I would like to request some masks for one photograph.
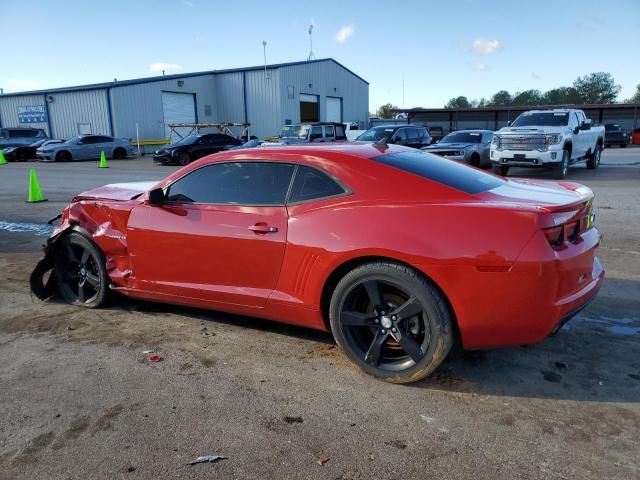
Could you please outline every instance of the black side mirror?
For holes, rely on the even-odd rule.
[[[591,126],[590,122],[583,121],[580,128],[584,131],[590,130]]]
[[[162,205],[166,200],[166,198],[164,192],[161,188],[156,188],[158,189],[151,190],[149,193],[148,199],[148,203],[152,205]]]
[[[580,130],[580,126],[576,126],[573,132],[573,134],[578,134]]]

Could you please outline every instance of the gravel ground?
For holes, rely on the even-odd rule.
[[[45,237],[36,235],[46,219],[55,216],[75,192],[106,183],[163,178],[174,168],[155,167],[149,158],[111,162],[108,170],[97,170],[95,162],[67,164],[10,164],[0,168],[0,479],[171,478],[296,478],[358,479],[443,478],[511,479],[516,478],[637,479],[640,473],[640,216],[640,149],[606,149],[601,168],[594,172],[576,165],[568,178],[589,185],[596,193],[596,223],[605,236],[599,253],[608,275],[599,297],[556,336],[534,346],[478,352],[454,351],[433,377],[412,386],[388,385],[361,374],[346,360],[329,335],[251,318],[115,298],[109,308],[89,311],[57,303],[42,304],[29,296],[27,280]],[[24,204],[28,167],[36,166],[48,203]],[[213,464],[187,465],[194,457],[207,454],[223,455],[228,458]],[[150,364],[142,351],[151,349],[161,354],[162,362]],[[7,223],[21,223],[25,232],[7,232]],[[322,455],[330,458],[323,466],[317,462]],[[513,175],[541,175],[523,170]]]

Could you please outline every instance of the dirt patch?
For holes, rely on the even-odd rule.
[[[115,418],[121,414],[124,408],[122,404],[118,404],[108,409],[103,415],[101,415],[91,428],[92,435],[101,431],[105,431],[112,430],[113,426],[112,422]]]

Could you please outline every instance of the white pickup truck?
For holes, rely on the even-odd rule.
[[[524,112],[508,127],[502,128],[494,134],[490,150],[490,158],[495,173],[506,176],[511,167],[540,167],[553,168],[557,179],[561,179],[567,176],[569,165],[581,161],[586,161],[587,168],[592,169],[598,168],[604,144],[605,129],[601,126],[593,126],[582,110],[572,109],[555,109],[551,110],[535,110]]]

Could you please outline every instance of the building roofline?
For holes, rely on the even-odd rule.
[[[174,80],[186,78],[240,72],[264,70],[265,65],[248,67],[205,71],[147,77],[118,81],[107,82],[66,87],[7,93],[0,95],[0,98],[5,97],[9,97],[33,95],[40,95],[54,93],[75,92],[79,91],[96,90],[143,84],[169,80]],[[367,81],[343,65],[332,58],[324,58],[305,61],[301,61],[266,65],[266,69],[275,69],[294,66],[331,61],[369,85]]]
[[[595,109],[631,109],[640,108],[640,104],[618,103],[616,104],[575,104],[553,105],[521,106],[506,106],[484,107],[450,108],[420,108],[400,109],[394,110],[399,113],[445,113],[452,112],[456,113],[479,112],[511,111],[518,110],[543,110],[566,109],[580,109],[584,110]]]

